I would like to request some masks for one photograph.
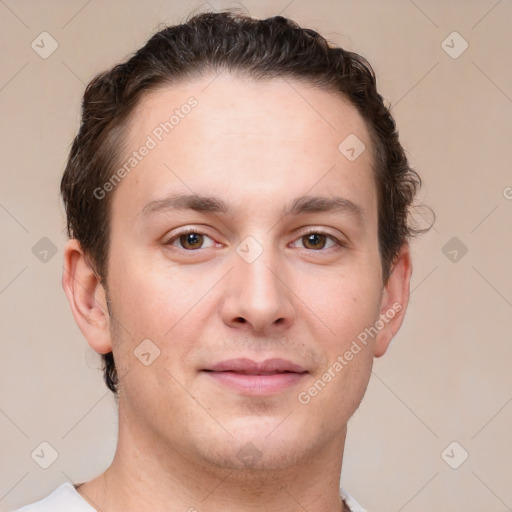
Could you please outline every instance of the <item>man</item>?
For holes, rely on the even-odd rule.
[[[73,144],[61,186],[71,239],[65,247],[63,285],[76,321],[91,348],[104,356],[106,383],[115,394],[119,410],[119,443],[112,463],[103,474],[81,485],[64,484],[45,499],[20,510],[27,511],[300,511],[331,512],[364,510],[339,486],[348,421],[359,405],[368,383],[374,357],[382,356],[402,323],[408,300],[411,265],[408,241],[415,232],[408,224],[407,215],[421,180],[409,166],[391,116],[376,88],[372,68],[361,56],[327,44],[321,36],[280,16],[260,21],[227,11],[194,16],[182,25],[164,28],[129,60],[92,80],[84,95],[81,128]]]

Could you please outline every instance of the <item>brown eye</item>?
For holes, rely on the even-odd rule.
[[[200,248],[203,242],[203,235],[198,233],[187,233],[180,235],[179,239],[181,246],[185,249],[195,249]]]
[[[209,236],[192,229],[177,234],[167,241],[164,245],[169,246],[173,246],[183,250],[192,251],[216,246],[215,245],[215,241]]]
[[[302,239],[304,247],[308,249],[323,249],[326,244],[326,235],[319,233],[310,233],[303,236]]]

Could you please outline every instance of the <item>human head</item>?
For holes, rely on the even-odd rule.
[[[410,167],[400,142],[394,120],[377,90],[374,72],[366,60],[357,54],[331,45],[315,31],[301,28],[296,23],[279,16],[260,21],[231,12],[197,14],[183,24],[166,28],[157,33],[127,61],[99,75],[88,85],[83,98],[81,126],[72,146],[61,186],[67,217],[68,234],[79,241],[91,264],[106,287],[108,283],[108,265],[110,226],[110,207],[115,191],[106,193],[104,188],[120,165],[126,148],[126,130],[135,109],[149,92],[226,70],[239,76],[262,80],[280,78],[298,81],[344,97],[355,107],[365,122],[372,142],[373,166],[378,202],[378,238],[383,284],[388,280],[393,261],[400,249],[415,232],[408,222],[408,211],[421,180]],[[112,353],[103,354],[105,365],[105,381],[112,391],[116,391],[117,375]]]

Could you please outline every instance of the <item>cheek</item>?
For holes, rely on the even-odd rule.
[[[373,362],[373,338],[367,331],[379,319],[381,290],[376,276],[368,270],[367,274],[354,272],[353,278],[341,278],[324,286],[323,295],[317,292],[317,296],[313,298],[311,304],[321,305],[319,316],[325,324],[329,326],[329,334],[322,340],[322,347],[326,355],[326,361],[315,377],[312,388],[307,389],[304,401],[314,397],[318,407],[339,407],[339,414],[344,415],[354,412],[364,395],[368,382]]]
[[[329,358],[329,363],[316,375],[311,379],[307,386],[300,390],[297,396],[298,407],[301,412],[310,418],[315,417],[321,419],[323,429],[327,432],[335,433],[339,431],[340,425],[345,425],[357,409],[366,391],[372,368],[373,358],[369,349],[363,346],[357,349],[357,354],[350,351],[351,344],[346,345],[340,344],[338,350],[334,350]],[[325,411],[332,411],[327,418]],[[351,354],[347,358],[347,351]]]
[[[111,300],[117,304],[117,313],[128,331],[141,334],[148,337],[152,336],[161,337],[171,327],[174,318],[184,314],[183,310],[192,298],[187,291],[191,289],[181,275],[172,268],[160,269],[149,263],[149,258],[139,258],[139,260],[134,256],[119,262],[110,274],[109,283],[112,291]]]
[[[373,324],[379,317],[382,290],[379,285],[378,276],[368,277],[375,274],[374,269],[369,269],[365,272],[347,272],[338,278],[329,277],[325,279],[322,286],[316,286],[308,297],[307,304],[311,304],[311,308],[329,329],[335,340],[335,344],[341,344],[341,349],[348,338],[354,338],[367,327]],[[305,290],[307,285],[303,285]]]
[[[112,339],[117,366],[124,372],[130,371],[130,381],[140,381],[140,385],[160,386],[171,377],[166,371],[169,366],[168,360],[171,354],[173,363],[180,367],[178,362],[182,362],[193,347],[189,338],[203,328],[206,316],[197,314],[207,301],[199,301],[213,285],[214,276],[199,282],[192,282],[190,275],[180,272],[178,266],[162,266],[145,264],[149,260],[144,258],[138,262],[133,260],[120,262],[110,274],[109,285],[112,290],[111,298],[114,317]],[[166,385],[172,385],[172,379]],[[146,367],[144,362],[151,362]]]

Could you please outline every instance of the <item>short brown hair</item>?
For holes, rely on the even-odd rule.
[[[80,129],[73,142],[61,184],[61,191],[66,211],[68,235],[78,240],[96,273],[106,286],[109,243],[109,210],[113,193],[99,200],[93,192],[109,180],[122,159],[127,125],[131,114],[147,92],[185,80],[189,80],[224,70],[257,79],[288,78],[301,81],[345,97],[355,106],[366,123],[372,140],[375,158],[374,167],[378,192],[378,231],[383,280],[387,281],[395,257],[408,238],[427,229],[414,229],[409,222],[409,211],[422,179],[409,165],[393,118],[381,95],[377,92],[375,74],[369,63],[361,56],[331,44],[314,30],[302,28],[292,20],[277,16],[262,20],[252,18],[231,9],[216,13],[197,14],[182,24],[166,27],[157,33],[128,60],[97,76],[89,83],[84,94]],[[118,379],[113,354],[104,354],[104,376],[107,386],[116,394]]]

